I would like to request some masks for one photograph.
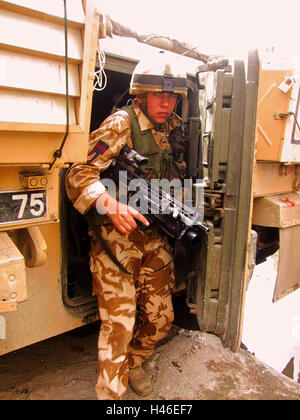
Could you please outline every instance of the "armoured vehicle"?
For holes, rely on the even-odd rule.
[[[94,0],[51,1],[21,0],[1,0],[0,85],[1,92],[0,159],[0,355],[98,320],[97,306],[91,291],[91,278],[88,266],[89,239],[85,220],[76,213],[66,196],[64,189],[64,174],[71,162],[86,162],[89,132],[99,126],[117,104],[122,107],[130,98],[126,92],[131,75],[139,59],[156,47],[122,36],[109,36],[103,15]],[[210,229],[199,246],[188,249],[179,243],[175,257],[177,290],[186,289],[187,303],[191,311],[197,314],[200,329],[220,335],[225,346],[237,351],[240,345],[245,291],[254,265],[279,249],[280,258],[274,300],[297,288],[300,275],[299,263],[300,211],[299,183],[300,169],[299,85],[291,69],[263,69],[256,51],[250,52],[247,60],[213,60],[203,55],[188,54],[188,48],[168,54],[176,54],[186,67],[189,80],[188,98],[176,109],[183,119],[186,145],[185,158],[188,165],[188,177],[193,180],[195,189],[204,187],[204,220]]]

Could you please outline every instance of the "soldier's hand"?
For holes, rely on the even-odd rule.
[[[137,228],[136,219],[142,223],[146,226],[149,226],[149,222],[143,215],[133,208],[125,204],[121,203],[105,192],[97,199],[95,204],[98,212],[102,214],[106,214],[111,220],[115,227],[123,234],[127,234]]]

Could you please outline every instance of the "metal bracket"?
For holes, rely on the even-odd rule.
[[[0,309],[4,312],[16,310],[16,302],[20,302],[27,299],[26,275],[24,258],[20,251],[6,232],[1,232],[0,235],[0,302],[1,304]]]
[[[26,267],[37,267],[41,266],[46,262],[48,255],[47,245],[38,227],[28,227],[30,228],[20,230],[18,233],[18,245],[19,249],[22,253],[25,259]]]
[[[200,73],[212,71],[214,72],[218,70],[223,70],[226,72],[232,72],[232,67],[229,63],[228,59],[223,59],[216,61],[212,61],[206,64],[199,66],[196,73]]]

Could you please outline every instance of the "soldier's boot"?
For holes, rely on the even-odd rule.
[[[152,385],[151,381],[149,377],[143,369],[142,367],[136,367],[138,368],[130,369],[129,372],[129,384],[133,391],[135,391],[138,395],[145,396],[146,396],[152,393]]]

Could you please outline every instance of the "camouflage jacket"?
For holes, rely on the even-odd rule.
[[[126,111],[120,110],[110,116],[101,124],[99,128],[91,133],[89,141],[87,163],[83,164],[73,164],[67,173],[65,182],[67,195],[72,202],[75,208],[82,214],[86,213],[98,197],[102,188],[100,182],[101,176],[101,172],[108,168],[114,158],[118,155],[125,144],[132,148],[131,131],[131,121],[130,117]],[[133,101],[133,108],[137,116],[141,131],[151,129],[154,140],[160,149],[170,149],[168,138],[170,131],[179,126],[181,119],[173,112],[168,122],[162,125],[157,129],[148,119],[142,111],[136,101]]]

